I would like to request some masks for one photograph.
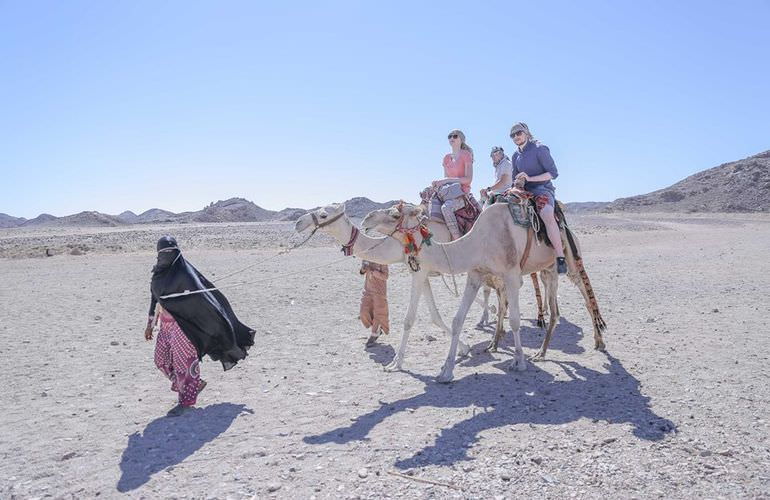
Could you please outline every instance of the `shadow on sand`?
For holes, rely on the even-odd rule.
[[[178,417],[161,417],[149,423],[142,434],[137,432],[130,436],[120,463],[121,475],[116,489],[121,492],[131,491],[146,483],[152,475],[171,466],[178,464],[227,430],[235,419],[243,412],[254,413],[243,405],[220,403],[201,408],[197,408]]]
[[[555,380],[552,375],[530,362],[526,372],[470,375],[448,385],[436,384],[431,377],[409,374],[425,383],[425,392],[413,397],[386,404],[371,412],[360,416],[351,425],[334,429],[320,435],[307,436],[303,439],[307,444],[344,443],[368,439],[369,432],[390,416],[400,412],[426,407],[453,408],[478,407],[480,412],[443,430],[433,444],[417,451],[412,457],[396,461],[397,468],[405,469],[432,464],[448,465],[468,459],[467,449],[479,439],[479,433],[489,429],[520,424],[555,425],[577,421],[583,418],[606,421],[612,424],[631,424],[633,435],[642,440],[661,440],[667,433],[677,430],[672,422],[655,414],[649,407],[650,398],[641,394],[639,381],[627,372],[618,359],[607,354],[606,373],[584,367],[574,362],[558,362],[570,380]]]

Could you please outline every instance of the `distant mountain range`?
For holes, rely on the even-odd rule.
[[[233,198],[212,203],[201,210],[193,212],[174,213],[163,209],[154,208],[137,215],[130,211],[125,211],[116,216],[93,211],[87,211],[59,218],[49,214],[44,214],[29,220],[0,213],[0,228],[73,226],[86,227],[108,227],[138,224],[163,223],[233,222],[293,221],[313,209],[287,208],[280,211],[273,211],[265,209],[244,198]],[[372,210],[391,206],[399,201],[395,200],[383,203],[376,202],[364,197],[355,197],[345,202],[347,215],[354,218],[362,218]]]
[[[723,164],[692,175],[668,187],[642,195],[617,199],[612,202],[584,202],[566,203],[569,213],[627,212],[770,212],[770,150],[741,160]],[[166,223],[293,221],[313,209],[287,208],[280,211],[267,210],[242,197],[215,202],[198,211],[178,213],[156,208],[137,214],[127,210],[116,216],[89,211],[62,217],[44,214],[29,220],[0,213],[0,228],[28,227],[85,226],[118,226],[134,224]],[[372,210],[392,206],[397,200],[379,203],[364,197],[357,197],[346,201],[346,213],[352,218],[362,218]]]

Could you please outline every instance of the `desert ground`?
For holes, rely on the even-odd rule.
[[[212,280],[265,258],[300,240],[289,223],[271,223],[0,230],[0,317],[0,387],[0,498],[185,498],[770,498],[770,318],[768,314],[770,215],[714,214],[577,215],[570,220],[582,240],[584,259],[607,324],[607,353],[594,351],[589,317],[578,292],[565,277],[560,282],[561,320],[545,362],[529,363],[525,372],[508,372],[512,339],[509,333],[499,353],[484,353],[493,331],[475,326],[482,309],[474,304],[462,335],[474,348],[458,365],[451,385],[434,382],[449,346],[442,332],[431,324],[423,302],[411,337],[403,372],[384,373],[397,345],[408,299],[409,271],[404,265],[392,265],[389,292],[392,332],[375,347],[364,349],[367,332],[356,318],[363,283],[357,258],[344,258],[330,239],[318,234],[305,246],[232,277],[223,283],[257,282],[224,290],[241,320],[258,332],[248,358],[229,372],[207,359],[201,369],[208,384],[194,411],[173,419],[165,414],[176,402],[169,383],[153,365],[153,343],[143,340],[156,238],[164,234],[175,234],[187,258]],[[531,286],[527,279],[522,290],[522,338],[527,354],[533,354],[542,342]],[[436,278],[432,283],[443,318],[449,323],[460,301]]]

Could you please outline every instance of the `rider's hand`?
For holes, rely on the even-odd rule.
[[[516,177],[517,180],[522,178],[526,181],[529,181],[529,176],[524,172],[520,172]]]

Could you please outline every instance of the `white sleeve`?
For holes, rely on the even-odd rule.
[[[507,173],[512,179],[513,176],[513,170],[512,163],[510,162],[505,162],[502,169],[501,170],[501,176]]]

